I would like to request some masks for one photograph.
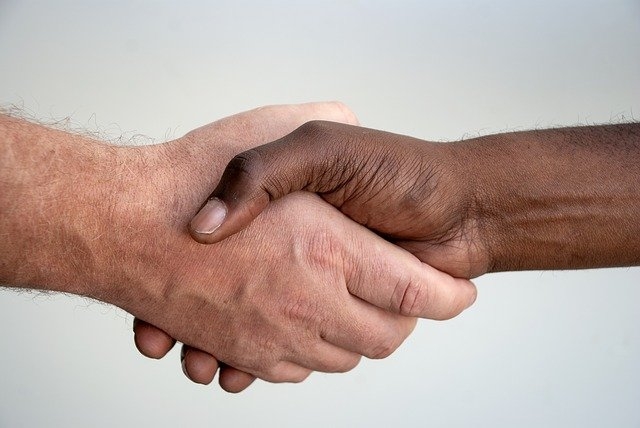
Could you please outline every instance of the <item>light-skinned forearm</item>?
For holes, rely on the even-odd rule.
[[[7,286],[16,286],[68,292],[103,298],[106,290],[89,289],[105,281],[96,281],[96,275],[104,274],[109,261],[103,259],[100,236],[108,232],[101,220],[104,216],[96,210],[108,210],[114,207],[115,191],[105,192],[104,181],[109,180],[116,186],[118,173],[125,166],[116,162],[115,147],[97,142],[85,137],[47,128],[21,119],[0,115],[0,234],[0,282]]]

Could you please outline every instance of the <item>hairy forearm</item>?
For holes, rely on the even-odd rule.
[[[241,132],[234,127],[237,120],[233,118],[194,130],[185,136],[164,144],[140,147],[116,146],[84,136],[49,128],[21,119],[0,115],[0,285],[66,292],[88,296],[129,309],[131,302],[157,298],[177,264],[185,264],[175,254],[176,239],[183,239],[188,245],[199,246],[188,237],[186,225],[221,172],[226,162],[236,153],[258,143],[247,136],[258,124],[269,123],[270,113],[266,110],[252,113],[256,119],[245,126]],[[231,142],[218,136],[222,131],[235,137]]]
[[[104,259],[103,235],[109,233],[104,220],[114,208],[119,185],[118,174],[125,167],[115,156],[116,147],[101,143],[86,137],[48,128],[16,118],[0,115],[0,235],[0,281],[3,285],[69,292],[103,298],[104,291],[96,289],[104,282],[104,274],[110,261]],[[102,274],[102,282],[96,279]]]
[[[451,145],[461,162],[474,167],[470,178],[475,189],[476,200],[474,211],[492,260],[491,271],[538,269],[563,269],[639,265],[640,261],[640,124],[621,124],[510,133],[485,137]]]

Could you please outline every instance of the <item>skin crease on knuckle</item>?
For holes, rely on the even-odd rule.
[[[351,150],[358,147],[356,142],[360,140],[357,133],[354,135],[346,130],[361,129],[354,126],[319,120],[314,120],[305,123],[288,136],[286,141],[296,146],[301,145],[302,148],[309,148],[314,157],[314,162],[323,161],[330,161],[324,167],[325,171],[321,174],[315,174],[316,177],[329,176],[337,175],[338,170],[343,170],[348,169],[345,164],[345,160],[349,160],[357,154],[357,150]]]
[[[344,272],[342,255],[344,251],[336,229],[325,227],[318,228],[305,231],[305,238],[301,243],[301,247],[296,249],[302,259],[303,257],[310,267],[321,271],[330,272],[336,270],[336,265],[338,265],[338,271]]]
[[[404,338],[400,337],[400,335],[394,332],[394,333],[381,334],[372,340],[373,345],[370,350],[365,356],[372,359],[383,359],[388,357],[399,347],[402,342]]]
[[[259,150],[255,149],[250,149],[233,157],[227,167],[227,171],[233,179],[231,183],[239,182],[246,186],[251,186],[261,181],[262,173],[264,170],[264,165],[262,160],[262,156]]]
[[[431,292],[431,287],[427,287],[422,284],[418,284],[411,278],[404,277],[399,279],[394,291],[391,304],[391,310],[404,316],[419,316],[425,307],[428,307],[431,300],[429,296]]]
[[[417,282],[412,276],[407,276],[399,279],[398,283],[394,289],[392,300],[392,310],[404,316],[411,317],[424,317],[427,308],[429,312],[428,317],[435,320],[444,320],[452,318],[464,310],[467,306],[468,296],[475,288],[471,286],[464,290],[457,289],[453,290],[449,284],[445,287],[440,287],[437,293],[433,284],[438,281],[438,277],[433,277],[429,284]]]

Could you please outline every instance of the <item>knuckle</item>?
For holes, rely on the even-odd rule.
[[[376,359],[383,359],[388,357],[396,350],[398,346],[395,341],[391,340],[383,340],[378,343],[371,351],[369,358]]]
[[[424,313],[425,309],[428,308],[431,300],[431,292],[429,287],[420,282],[415,281],[413,278],[399,280],[393,292],[390,309],[394,312],[404,316],[419,316]]]
[[[343,124],[319,120],[314,120],[305,123],[285,138],[288,148],[292,149],[305,160],[306,168],[298,171],[296,179],[303,185],[302,190],[308,190],[326,195],[331,195],[337,192],[333,197],[340,201],[345,190],[341,188],[355,176],[361,163],[362,152],[356,143],[360,138]],[[296,155],[291,156],[295,159]]]
[[[326,167],[327,161],[333,158],[338,154],[345,156],[352,153],[345,152],[351,147],[351,142],[353,138],[346,130],[345,125],[323,120],[313,120],[303,124],[287,137],[287,141],[293,141],[295,145],[300,145],[307,150],[313,148],[313,152],[319,157],[319,161]]]
[[[373,359],[381,359],[386,358],[392,354],[398,347],[402,343],[403,337],[399,337],[399,334],[390,329],[375,336],[375,340],[371,342],[373,345],[364,356]]]
[[[321,269],[323,271],[333,272],[340,261],[343,253],[343,248],[341,240],[335,234],[332,230],[327,230],[323,228],[312,231],[305,243],[306,262],[313,268]]]
[[[251,191],[266,192],[271,199],[274,199],[285,195],[290,192],[293,179],[287,172],[287,159],[277,155],[280,149],[268,144],[268,145],[251,149],[237,155],[228,164],[223,175],[222,181],[227,184],[240,183]]]
[[[291,375],[290,380],[289,378],[288,382],[295,383],[300,383],[307,379],[310,375],[312,371],[308,370],[306,371],[300,371],[294,375]]]
[[[286,377],[284,373],[275,369],[276,368],[265,369],[262,373],[260,373],[258,377],[268,382],[275,383],[281,383],[286,382]]]
[[[301,297],[297,297],[295,298],[290,298],[288,303],[285,304],[284,310],[285,318],[294,321],[302,321],[304,324],[316,318],[320,311],[317,302]]]
[[[327,373],[344,373],[350,371],[358,365],[361,359],[361,356],[357,354],[348,352],[350,353],[335,353],[322,355],[316,358],[308,367],[315,370],[315,371]]]
[[[332,372],[337,373],[345,373],[350,371],[356,367],[359,363],[362,357],[353,355],[355,356],[344,358],[343,357],[342,361],[335,366]]]
[[[259,179],[264,170],[263,156],[260,151],[254,148],[234,156],[227,166],[225,171],[225,175],[230,178],[231,177],[238,179],[238,178],[251,181]]]
[[[307,122],[303,124],[294,132],[297,137],[302,137],[306,140],[311,139],[317,139],[321,142],[321,138],[329,134],[331,130],[331,122],[319,120],[313,120]]]
[[[299,383],[305,380],[309,376],[311,372],[310,370],[296,369],[297,370],[289,369],[284,369],[276,366],[265,371],[264,375],[260,376],[263,380],[273,383]]]

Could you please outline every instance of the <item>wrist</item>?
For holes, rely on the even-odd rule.
[[[425,143],[422,156],[427,166],[424,170],[429,171],[429,180],[433,183],[425,194],[430,195],[423,201],[420,211],[430,219],[436,227],[430,226],[426,229],[433,232],[425,237],[426,255],[422,260],[454,276],[469,278],[477,277],[490,271],[493,263],[493,254],[496,238],[490,225],[492,218],[488,217],[483,208],[486,198],[487,176],[484,172],[484,162],[479,159],[479,153],[465,141],[447,143]]]
[[[518,133],[485,136],[450,144],[458,167],[458,174],[469,189],[468,218],[475,232],[475,246],[482,251],[485,262],[483,273],[518,270],[525,270],[535,265],[545,264],[530,257],[541,256],[545,251],[539,241],[540,247],[534,250],[535,232],[532,227],[521,220],[529,215],[528,208],[529,202],[535,199],[541,202],[545,195],[540,194],[538,186],[539,180],[537,162],[544,164],[543,152],[521,140]]]
[[[499,136],[488,136],[449,144],[451,151],[458,187],[467,189],[465,206],[466,220],[471,231],[472,248],[479,252],[478,259],[482,260],[481,267],[476,273],[477,275],[504,270],[510,270],[508,266],[516,256],[512,251],[516,251],[504,225],[505,207],[509,205],[510,190],[508,188],[513,177],[509,176],[513,171],[509,162],[510,155],[504,156],[500,145]]]
[[[640,177],[638,144],[631,132],[626,133],[623,126],[585,127],[509,133],[489,136],[458,143],[466,161],[473,169],[472,185],[474,189],[475,213],[482,241],[486,246],[490,260],[489,271],[590,268],[638,264],[640,255],[640,244],[636,238],[640,232],[638,217],[640,205],[640,191],[636,185]]]
[[[192,137],[191,133],[170,142],[151,146],[123,147],[99,145],[95,149],[105,153],[99,156],[105,159],[85,174],[85,180],[92,185],[84,186],[78,202],[83,204],[77,212],[90,212],[96,228],[86,239],[97,244],[93,247],[94,261],[93,268],[77,278],[74,293],[86,295],[118,306],[132,313],[143,315],[145,305],[153,306],[162,301],[172,283],[174,273],[183,267],[178,264],[187,262],[172,254],[172,249],[183,245],[197,245],[188,234],[187,224],[218,179],[225,164],[236,153],[229,146],[212,147],[209,139]]]
[[[175,281],[175,272],[180,271],[187,262],[174,252],[183,245],[197,246],[188,233],[187,224],[202,202],[208,195],[213,184],[219,177],[220,159],[194,146],[187,136],[173,141],[153,146],[119,148],[114,153],[114,164],[119,165],[117,180],[102,180],[103,193],[110,202],[109,215],[101,217],[104,233],[108,238],[101,247],[103,267],[95,273],[100,284],[98,291],[102,293],[99,299],[116,305],[139,316],[144,316],[145,306],[154,307],[164,301]],[[97,176],[113,176],[113,172],[103,169]]]

